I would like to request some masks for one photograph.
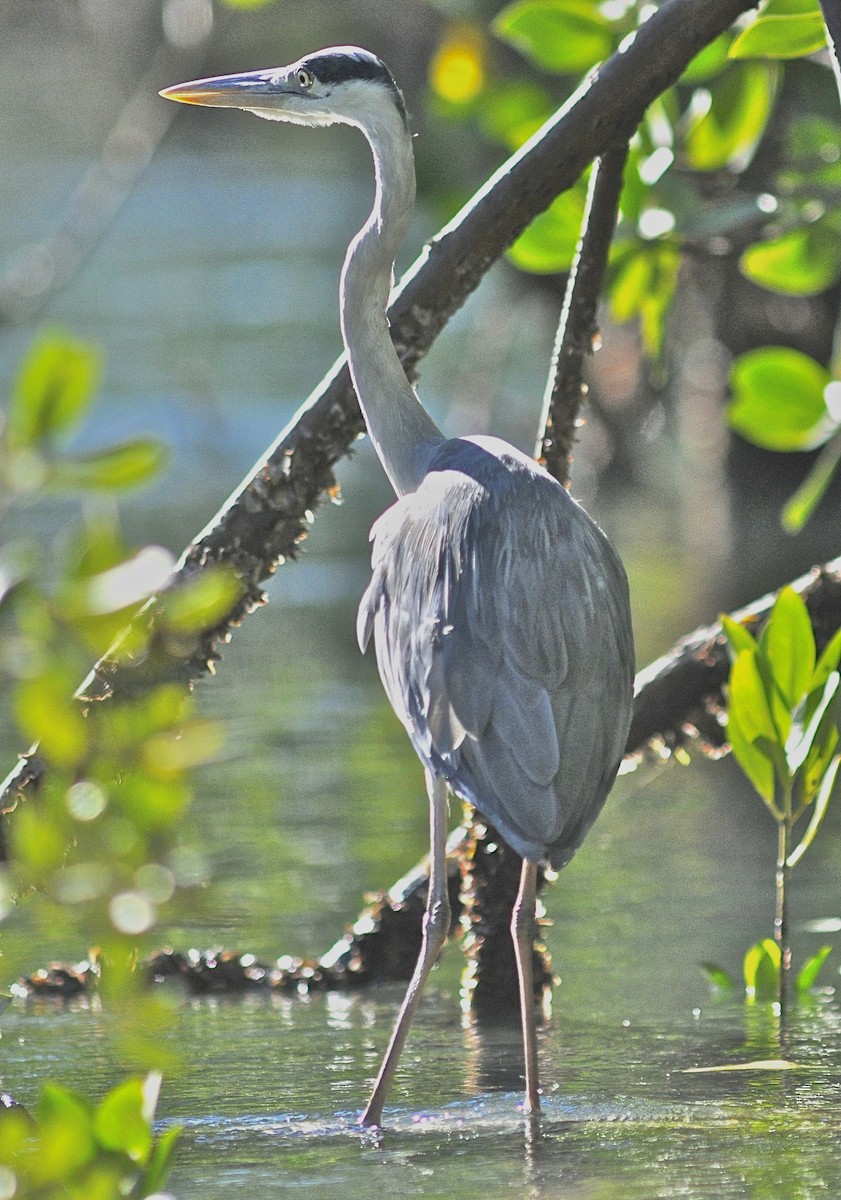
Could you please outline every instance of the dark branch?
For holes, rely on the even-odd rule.
[[[572,453],[580,411],[587,389],[582,377],[584,358],[593,352],[598,334],[596,312],[616,223],[628,148],[626,141],[608,150],[594,163],[580,241],[569,277],[553,355],[552,371],[544,403],[544,413],[535,456],[565,487],[569,482]]]

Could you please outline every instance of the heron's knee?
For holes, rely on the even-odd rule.
[[[430,951],[438,952],[446,942],[449,932],[451,920],[451,910],[448,898],[445,896],[436,900],[426,911],[423,921],[423,937]]]

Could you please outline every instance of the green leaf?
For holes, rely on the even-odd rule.
[[[793,59],[814,53],[826,46],[826,30],[819,10],[800,14],[760,16],[737,36],[729,50],[729,58],[734,59],[764,58],[781,59]]]
[[[824,390],[830,380],[829,372],[814,360],[799,351],[782,347],[766,347],[739,355],[731,368],[729,384],[734,398],[725,413],[730,427],[750,441],[767,449],[782,451],[810,449],[824,441],[829,422]]]
[[[741,168],[750,160],[765,130],[772,107],[776,90],[777,71],[774,64],[748,62],[734,64],[714,81],[710,89],[697,93],[694,103],[690,107],[690,117],[685,137],[684,148],[689,167],[699,171],[719,170],[726,167]]]
[[[798,774],[798,784],[802,803],[811,803],[838,744],[838,732],[836,722],[838,703],[839,675],[833,672],[821,691],[812,691],[806,701],[797,711],[786,749],[790,772]]]
[[[770,666],[774,681],[790,710],[794,710],[804,697],[813,677],[816,658],[814,633],[806,605],[801,596],[790,587],[784,587],[778,595],[762,634],[760,646]]]
[[[680,84],[695,84],[707,81],[719,75],[726,65],[728,60],[728,52],[732,39],[730,32],[721,35],[702,49],[690,62],[680,78]]]
[[[477,118],[486,135],[500,142],[512,150],[519,148],[544,122],[554,109],[547,91],[532,80],[513,80],[508,82],[501,82],[488,91],[482,98]]]
[[[141,438],[88,454],[64,458],[55,464],[51,473],[51,482],[63,487],[86,488],[94,490],[115,491],[136,487],[146,483],[159,473],[166,459],[166,452],[163,444],[153,439]]]
[[[188,634],[212,628],[228,615],[242,592],[242,586],[232,571],[223,567],[207,568],[200,574],[174,588],[161,597],[162,621],[173,632]]]
[[[531,273],[556,273],[569,270],[574,259],[581,231],[581,227],[586,204],[586,184],[582,179],[575,186],[558,196],[546,211],[537,216],[510,249],[509,258],[518,268]]]
[[[147,1114],[147,1107],[144,1080],[136,1078],[125,1081],[107,1094],[94,1113],[93,1126],[97,1140],[104,1149],[123,1153],[134,1162],[144,1166],[149,1157],[153,1140],[151,1119]]]
[[[841,455],[841,438],[836,433],[826,444],[805,478],[786,503],[781,513],[781,525],[787,533],[796,534],[800,532],[825,494],[835,474]]]
[[[787,865],[792,868],[798,863],[812,843],[822,822],[827,810],[838,775],[838,770],[841,757],[835,756],[822,778],[815,801],[811,817],[806,830],[797,847],[792,851],[787,860]]]
[[[749,742],[739,727],[737,719],[731,707],[728,714],[727,735],[734,757],[751,783],[777,819],[774,801],[775,793],[775,768],[773,760]]]
[[[764,288],[785,295],[799,296],[816,294],[826,290],[841,276],[841,246],[837,233],[824,222],[816,222],[810,225],[793,230],[771,241],[758,242],[746,248],[739,261],[740,270],[745,277]]]
[[[766,938],[757,943],[747,951],[744,958],[743,969],[746,991],[749,998],[759,1000],[775,1000],[778,994],[778,984],[781,967],[781,954],[779,946],[771,939]]]
[[[35,1109],[38,1128],[38,1153],[30,1162],[31,1181],[36,1187],[67,1179],[91,1160],[95,1154],[90,1107],[82,1097],[56,1084],[44,1084]]]
[[[148,1196],[161,1192],[171,1170],[173,1154],[182,1133],[182,1128],[176,1126],[168,1129],[157,1138],[154,1145],[141,1181],[139,1195]]]
[[[721,614],[720,619],[722,627],[728,642],[728,649],[733,660],[743,650],[754,651],[758,648],[758,644],[752,633],[742,624],[736,621],[727,614]]]
[[[680,252],[672,245],[661,242],[637,244],[620,259],[608,294],[612,315],[617,322],[623,323],[635,317],[639,317],[641,336],[644,348],[651,357],[656,357],[661,350],[665,317],[675,291],[680,263]]]
[[[822,967],[832,950],[832,946],[824,945],[806,961],[796,976],[795,985],[796,991],[800,994],[806,993],[815,986]]]
[[[494,20],[492,27],[497,36],[519,50],[528,61],[545,70],[562,73],[581,73],[607,57],[613,49],[614,37],[610,22],[590,0],[519,0],[501,11]]]
[[[90,404],[98,385],[101,365],[100,355],[94,346],[54,333],[43,335],[35,341],[23,362],[13,388],[5,433],[6,440],[12,449],[33,448],[68,432],[78,424]]]
[[[773,683],[767,679],[763,657],[759,651],[746,650],[740,652],[732,666],[729,681],[729,712],[734,715],[743,734],[752,744],[761,739],[781,746],[784,740],[777,722],[779,715],[773,704]]]
[[[841,659],[841,627],[835,633],[826,645],[818,659],[810,686],[810,692],[817,690],[822,691],[831,674],[838,670]]]
[[[701,969],[708,979],[713,988],[724,991],[732,989],[734,985],[734,981],[731,975],[721,967],[711,962],[703,962],[699,964]]]
[[[20,682],[14,700],[15,715],[18,725],[26,738],[39,742],[42,755],[55,765],[61,767],[74,767],[83,757],[87,746],[88,730],[81,707],[72,697],[72,688],[62,673],[51,673]]]

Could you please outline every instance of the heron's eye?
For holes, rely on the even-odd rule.
[[[300,87],[305,90],[309,90],[312,86],[314,82],[314,78],[311,72],[305,68],[302,68],[297,71],[297,81]]]

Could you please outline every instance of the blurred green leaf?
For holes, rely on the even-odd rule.
[[[732,36],[729,32],[721,35],[702,49],[690,62],[684,71],[680,79],[680,84],[695,84],[705,82],[718,76],[726,65],[728,60],[728,51],[732,40]]]
[[[72,767],[82,759],[87,747],[88,731],[81,707],[73,698],[72,688],[68,683],[67,675],[60,672],[51,672],[32,679],[23,680],[18,686],[14,700],[15,715],[19,727],[26,738],[40,743],[40,753],[53,764],[60,767]]]
[[[160,1192],[170,1173],[173,1155],[182,1132],[181,1127],[175,1126],[166,1130],[156,1139],[140,1184],[139,1195],[144,1196],[151,1196]]]
[[[38,1153],[30,1160],[30,1174],[32,1182],[39,1186],[64,1180],[91,1161],[95,1152],[90,1106],[79,1095],[49,1082],[43,1088],[36,1107],[36,1117],[38,1128]]]
[[[620,255],[609,290],[609,302],[612,315],[617,322],[623,323],[635,317],[639,317],[641,338],[646,353],[651,357],[658,357],[662,345],[665,319],[676,287],[680,262],[680,253],[677,248],[666,242],[637,242]]]
[[[734,59],[764,58],[781,59],[793,59],[816,52],[826,46],[826,32],[820,9],[810,12],[785,15],[760,16],[736,37],[729,51],[729,58]]]
[[[796,991],[802,995],[815,987],[820,972],[826,960],[832,951],[832,946],[824,945],[806,961],[797,975],[795,982]]]
[[[777,998],[779,978],[781,966],[781,954],[779,946],[771,939],[766,938],[757,943],[746,952],[743,964],[743,969],[746,991],[749,998],[759,1000],[773,1000]]]
[[[514,46],[533,64],[548,71],[577,74],[587,70],[610,54],[614,43],[613,31],[609,21],[591,0],[518,0],[498,13],[493,22],[493,31],[503,40]]]
[[[826,444],[807,475],[786,503],[781,514],[781,523],[786,532],[793,534],[799,533],[813,513],[828,489],[841,459],[841,436],[835,434]]]
[[[144,1081],[134,1078],[126,1081],[116,1087],[107,1094],[94,1113],[93,1126],[97,1141],[105,1149],[126,1154],[134,1162],[144,1165],[148,1159],[153,1141],[151,1124],[144,1111]]]
[[[773,240],[754,243],[743,251],[739,263],[742,274],[756,284],[777,293],[795,296],[816,294],[825,290],[841,276],[841,240],[836,232],[823,222],[816,222],[810,225],[793,230]]]
[[[739,356],[731,367],[730,382],[733,399],[726,413],[729,425],[748,440],[767,449],[782,451],[809,449],[823,441],[831,429],[827,427],[827,409],[824,390],[830,380],[829,371],[800,351],[782,347],[765,347]]]
[[[27,449],[55,439],[59,435],[67,433],[77,425],[90,405],[98,385],[101,367],[100,354],[94,346],[56,333],[43,334],[33,343],[22,364],[13,388],[5,432],[6,441],[11,449]]]
[[[207,569],[161,596],[161,622],[167,629],[180,634],[190,634],[212,628],[228,615],[242,593],[242,586],[233,572],[221,565]]]
[[[734,981],[731,975],[721,967],[713,963],[705,961],[699,964],[701,969],[706,976],[711,985],[718,990],[725,991],[732,989],[734,985]]]
[[[50,481],[61,487],[114,491],[136,487],[146,483],[159,473],[166,460],[166,449],[158,440],[142,438],[88,454],[66,457],[54,463]]]
[[[801,596],[790,587],[785,587],[779,592],[760,640],[760,646],[771,668],[775,683],[788,707],[793,710],[804,697],[814,673],[816,657],[814,633],[806,605]]]
[[[556,198],[545,212],[538,215],[509,250],[509,259],[519,268],[531,273],[556,273],[569,270],[574,258],[581,230],[581,225],[586,203],[586,187],[580,182]]]
[[[553,110],[553,105],[547,91],[531,80],[515,80],[501,83],[486,92],[482,99],[478,115],[480,125],[486,135],[503,144],[512,150],[519,148],[544,122]]]
[[[776,91],[777,70],[774,64],[747,62],[733,64],[712,82],[710,88],[696,93],[685,135],[684,149],[689,166],[697,171],[712,171],[730,167],[741,167],[751,158],[764,132],[772,109]]]

